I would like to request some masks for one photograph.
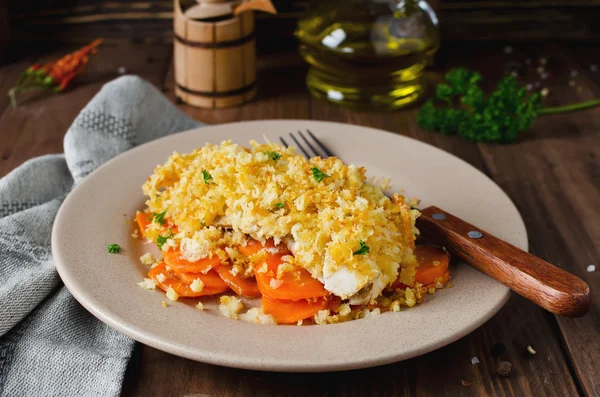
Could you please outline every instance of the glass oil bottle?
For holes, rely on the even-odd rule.
[[[310,67],[305,81],[311,95],[351,108],[378,110],[394,110],[415,102],[425,90],[424,68],[430,64],[439,46],[439,32],[437,16],[427,1],[407,0],[317,0],[298,22],[295,35],[299,42],[300,55]]]

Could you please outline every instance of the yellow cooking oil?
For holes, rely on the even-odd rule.
[[[425,90],[424,69],[428,66],[439,47],[439,33],[437,17],[427,2],[412,0],[317,0],[299,20],[295,34],[299,42],[299,53],[309,66],[306,78],[307,88],[312,95],[351,108],[375,110],[394,110],[415,102]]]

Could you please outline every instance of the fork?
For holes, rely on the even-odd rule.
[[[485,274],[509,287],[510,289],[552,313],[567,317],[582,317],[588,312],[591,304],[589,286],[580,278],[504,241],[435,206],[430,206],[421,210],[416,222],[417,227],[425,239],[446,248],[452,255],[462,260]],[[289,134],[292,140],[308,160],[314,157],[337,157],[311,131],[306,129],[311,140],[298,130],[299,140],[293,133]],[[285,147],[290,146],[282,136],[280,140]]]

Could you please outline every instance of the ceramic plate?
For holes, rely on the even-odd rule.
[[[441,290],[413,308],[340,324],[303,326],[261,325],[234,320],[220,316],[215,304],[205,302],[206,310],[194,309],[197,300],[170,302],[160,290],[147,291],[135,285],[146,276],[147,268],[138,258],[153,247],[131,237],[135,225],[131,221],[136,211],[143,208],[144,201],[141,186],[157,164],[164,162],[173,151],[188,152],[209,142],[217,144],[226,139],[246,145],[250,139],[277,141],[279,136],[293,131],[309,129],[345,162],[367,167],[368,176],[392,178],[392,191],[404,190],[405,196],[421,198],[420,209],[433,204],[523,249],[527,249],[527,237],[523,221],[512,202],[495,183],[469,164],[437,148],[406,137],[375,129],[343,124],[301,120],[274,120],[236,123],[209,126],[173,135],[139,146],[107,162],[83,180],[66,198],[54,223],[52,246],[58,272],[68,289],[85,308],[106,324],[140,342],[170,353],[191,359],[224,366],[259,370],[313,372],[362,368],[403,360],[432,351],[463,337],[490,319],[506,302],[511,292],[508,288],[463,263],[452,264],[453,288]],[[124,248],[120,254],[108,254],[106,246],[117,242]],[[167,309],[160,304],[163,300],[170,303]]]

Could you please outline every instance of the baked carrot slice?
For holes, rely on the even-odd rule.
[[[261,293],[273,299],[296,300],[300,300],[312,298],[324,297],[330,294],[319,281],[311,277],[310,273],[306,270],[297,266],[289,271],[283,273],[281,279],[276,278],[278,266],[284,263],[280,254],[269,254],[264,262],[255,264],[254,268],[256,280]]]
[[[137,212],[136,215],[136,221],[139,227],[141,233],[145,238],[146,234],[146,229],[147,227],[151,222],[152,217],[149,214],[141,212]]]
[[[443,285],[450,279],[450,275],[448,269],[450,259],[450,255],[442,249],[434,246],[426,245],[418,245],[414,252],[419,264],[415,277],[415,281],[425,286],[439,281]],[[397,279],[391,286],[392,289],[404,289],[408,287]]]
[[[434,282],[436,278],[443,277],[448,271],[450,257],[448,253],[442,249],[434,246],[424,245],[416,246],[415,253],[419,266],[415,277],[415,281],[423,285],[428,285]]]
[[[271,238],[266,241],[265,245],[258,241],[253,239],[249,239],[245,246],[241,246],[241,245],[237,247],[240,252],[248,257],[253,255],[257,253],[264,248],[272,249],[277,248],[282,255],[290,254],[290,253],[286,246],[282,244],[276,246]]]
[[[443,276],[436,278],[432,284],[437,284],[438,282],[443,286],[447,284],[447,283],[450,279],[451,278],[450,273],[448,270]]]
[[[250,298],[256,298],[261,296],[261,293],[256,282],[255,278],[244,278],[238,275],[233,275],[230,271],[230,267],[228,266],[219,265],[214,268],[224,282],[227,283],[230,288],[239,295],[244,296]]]
[[[295,323],[301,320],[312,317],[317,314],[320,310],[328,310],[329,300],[326,298],[320,298],[314,301],[300,300],[295,301],[287,300],[272,299],[263,295],[261,302],[264,312],[273,316],[278,324],[284,324]]]
[[[178,278],[183,282],[189,284],[193,283],[195,279],[200,279],[203,283],[205,287],[214,288],[220,289],[229,286],[222,279],[214,270],[211,270],[205,274],[204,273],[190,272],[181,273],[177,272],[172,272],[174,276]]]
[[[197,292],[192,290],[189,283],[184,282],[167,271],[164,262],[162,262],[148,272],[148,277],[156,281],[159,288],[166,292],[170,287],[181,297],[197,297],[218,294],[226,291],[230,288],[222,281],[218,275],[214,276],[222,283],[218,286],[208,286],[206,282],[202,291]],[[164,278],[160,277],[159,274],[163,274]]]
[[[148,226],[152,221],[152,215],[145,212],[136,212],[136,221],[140,229],[142,236],[146,237],[146,230]],[[170,230],[174,234],[178,234],[178,229],[174,224],[173,226],[167,218],[164,223],[161,227],[161,234],[168,234]]]
[[[174,250],[163,253],[163,259],[167,266],[171,267],[175,272],[184,273],[191,273],[206,272],[222,263],[217,255],[212,255],[212,257],[203,258],[195,262],[188,261],[182,258],[180,250]]]

